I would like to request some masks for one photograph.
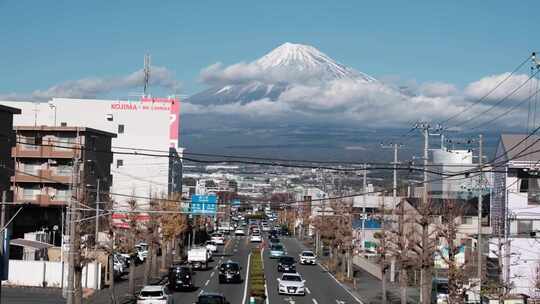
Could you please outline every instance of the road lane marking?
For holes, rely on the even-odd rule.
[[[210,275],[210,277],[213,277],[215,274],[215,272],[212,272]]]
[[[337,300],[336,298],[336,304],[346,304],[346,302],[341,300]]]
[[[305,287],[306,292],[309,294],[311,294],[311,292],[308,287]]]
[[[211,280],[207,280],[204,285],[205,287],[208,286],[208,285],[210,281]]]
[[[317,300],[314,298],[312,300],[314,304],[318,304]]]
[[[204,290],[202,288],[199,293],[199,295],[203,294]]]
[[[244,283],[244,293],[243,300],[241,304],[245,304],[247,299],[247,290],[249,279],[249,266],[250,264],[251,252],[248,256],[246,271],[246,273]]]

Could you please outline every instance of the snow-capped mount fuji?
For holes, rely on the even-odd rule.
[[[185,101],[193,104],[206,105],[219,105],[239,102],[243,104],[266,98],[272,100],[276,100],[285,91],[292,86],[299,84],[320,85],[325,82],[342,79],[367,83],[376,81],[373,77],[342,65],[312,46],[286,42],[257,60],[245,65],[254,78],[237,82],[233,82],[211,88],[191,96]]]

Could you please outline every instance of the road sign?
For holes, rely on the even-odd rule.
[[[217,210],[217,196],[215,195],[193,195],[192,197],[191,208],[191,213],[194,214],[215,214]]]

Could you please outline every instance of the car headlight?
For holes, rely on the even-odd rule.
[[[285,285],[279,284],[279,288],[281,289],[285,289],[287,287],[283,286]]]

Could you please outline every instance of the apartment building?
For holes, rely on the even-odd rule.
[[[8,199],[10,199],[10,178],[13,168],[13,161],[11,157],[11,149],[15,144],[15,138],[13,130],[13,115],[22,113],[20,109],[6,106],[0,105],[0,142],[3,142],[0,146],[0,197],[4,190],[8,195]]]
[[[110,168],[113,158],[111,151],[111,141],[117,134],[90,128],[69,126],[64,125],[59,127],[43,126],[15,126],[17,144],[11,151],[15,170],[10,180],[14,196],[12,201],[27,205],[21,213],[16,217],[13,229],[13,237],[22,237],[24,233],[40,230],[58,230],[62,223],[61,218],[62,212],[78,189],[79,198],[84,198],[87,205],[94,206],[96,199],[96,194],[98,183],[103,197],[109,190],[112,183]]]
[[[530,136],[518,134],[502,134],[496,152],[494,160],[494,186],[492,191],[491,208],[491,220],[493,228],[493,235],[490,241],[490,254],[492,258],[500,262],[500,266],[505,282],[512,286],[511,293],[520,293],[535,297],[540,296],[540,241],[539,237],[540,225],[540,158],[540,136]]]

